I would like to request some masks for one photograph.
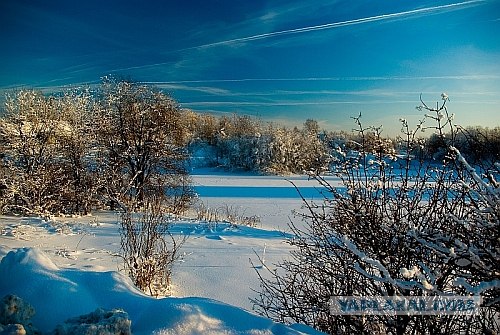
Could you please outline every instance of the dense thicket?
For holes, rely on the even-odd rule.
[[[98,187],[91,157],[92,137],[92,98],[88,91],[67,92],[62,95],[45,97],[40,91],[22,90],[6,99],[6,116],[0,120],[0,143],[2,155],[0,172],[2,197],[0,202],[1,210],[19,210],[31,212],[87,212],[97,199],[93,196]]]

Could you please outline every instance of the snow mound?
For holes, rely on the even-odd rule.
[[[15,294],[32,305],[36,312],[32,320],[33,326],[43,332],[50,332],[67,320],[82,315],[88,314],[99,308],[110,310],[120,309],[127,312],[131,321],[133,334],[265,334],[321,334],[305,326],[289,327],[255,315],[247,311],[213,300],[202,298],[171,298],[157,299],[147,296],[134,287],[129,278],[117,272],[95,272],[67,269],[58,269],[43,252],[35,248],[22,248],[8,253],[0,262],[0,296]]]
[[[34,268],[38,272],[42,272],[46,270],[58,270],[58,268],[44,253],[37,249],[33,248],[23,248],[18,250],[18,252],[10,252],[2,259],[1,263],[2,269],[9,270],[7,269],[15,267],[20,264],[30,268]]]

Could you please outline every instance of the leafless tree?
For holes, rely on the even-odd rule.
[[[98,113],[97,136],[99,144],[99,153],[98,162],[107,180],[105,193],[115,203],[131,202],[140,205],[151,194],[158,191],[170,200],[171,210],[175,212],[182,211],[188,203],[192,195],[187,167],[188,155],[186,149],[187,139],[187,129],[182,119],[182,111],[173,99],[149,86],[127,81],[121,81],[109,77],[103,81]]]

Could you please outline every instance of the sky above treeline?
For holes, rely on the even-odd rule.
[[[148,83],[162,88],[184,107],[202,112],[245,114],[286,125],[302,124],[308,117],[317,120],[323,128],[333,130],[352,129],[351,117],[362,113],[365,125],[383,125],[387,134],[398,134],[400,117],[415,122],[423,115],[416,108],[420,95],[429,103],[440,101],[442,91],[450,96],[449,111],[456,114],[456,122],[462,125],[500,126],[500,0],[448,1],[406,1],[362,0],[302,1],[293,0],[131,1],[1,0],[0,5],[0,91],[4,94],[20,88],[33,88],[51,92],[69,85],[90,85],[98,83],[103,76],[111,75]]]

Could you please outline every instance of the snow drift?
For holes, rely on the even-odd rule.
[[[0,296],[15,294],[33,306],[36,312],[32,319],[33,326],[44,332],[50,332],[65,321],[94,311],[98,308],[109,309],[121,309],[127,312],[132,322],[132,333],[137,334],[320,334],[312,329],[298,325],[289,327],[252,314],[244,310],[213,300],[202,298],[169,298],[157,299],[147,296],[137,289],[128,278],[117,272],[94,272],[69,269],[59,269],[41,250],[34,248],[22,248],[8,253],[0,262]]]

